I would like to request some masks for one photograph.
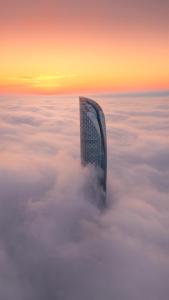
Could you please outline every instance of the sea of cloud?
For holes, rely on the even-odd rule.
[[[5,300],[118,300],[169,300],[169,294],[169,137],[169,98],[128,98],[98,97],[94,98],[103,106],[106,117],[108,145],[108,182],[107,209],[101,213],[89,195],[88,187],[91,183],[95,184],[95,176],[90,168],[82,169],[80,165],[79,120],[78,97],[0,96],[0,299]]]

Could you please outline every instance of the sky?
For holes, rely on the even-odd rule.
[[[88,192],[91,183],[95,185],[94,174],[91,168],[81,168],[80,161],[79,112],[78,100],[74,97],[48,96],[15,96],[0,95],[0,102],[0,229],[0,299],[15,300],[84,300],[88,299],[99,300],[169,300],[169,187],[168,183],[169,173],[169,97],[148,98],[144,97],[127,98],[97,97],[96,99],[103,109],[106,116],[108,151],[107,209],[101,213],[96,204]]]
[[[49,94],[92,92],[107,92],[158,91],[169,90],[169,0],[121,0],[117,1],[109,0],[64,0],[60,1],[56,0],[0,0],[0,93]]]

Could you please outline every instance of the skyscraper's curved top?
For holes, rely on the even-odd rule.
[[[101,175],[100,180],[100,184],[106,193],[106,188],[107,166],[107,147],[106,132],[105,119],[104,114],[100,106],[94,101],[88,98],[80,97],[80,129],[81,151],[81,159],[82,165],[90,164],[95,165],[96,168],[100,169]]]

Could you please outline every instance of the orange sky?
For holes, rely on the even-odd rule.
[[[164,0],[158,1],[119,0],[118,4],[112,0],[89,0],[84,1],[76,0],[48,1],[42,0],[32,1],[10,0],[0,1],[0,92],[13,93],[45,93],[49,94],[85,92],[115,92],[159,90],[169,90],[169,2]]]

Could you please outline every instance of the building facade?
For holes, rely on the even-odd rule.
[[[100,185],[105,193],[106,193],[107,166],[107,145],[106,132],[105,119],[104,114],[100,106],[94,101],[88,98],[80,97],[80,131],[81,153],[81,162],[83,166],[90,164],[94,165],[98,169],[99,175],[99,181]]]

